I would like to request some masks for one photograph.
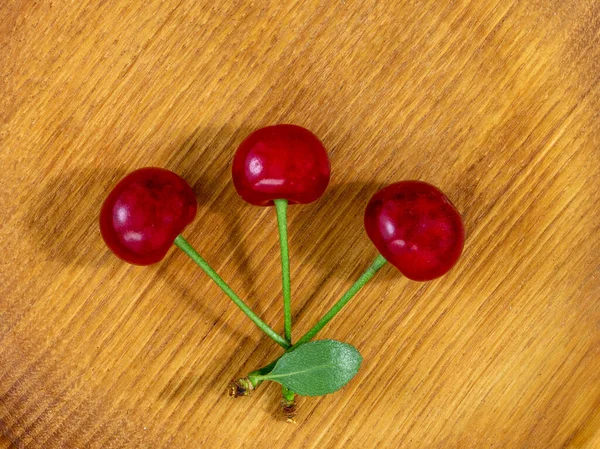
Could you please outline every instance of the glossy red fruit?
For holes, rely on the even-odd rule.
[[[427,281],[444,275],[453,267],[461,255],[464,244],[464,226],[460,214],[447,197],[437,188],[427,183],[418,181],[403,181],[385,187],[374,195],[367,206],[364,217],[365,227],[368,235],[384,258],[397,267],[407,278],[418,281]]]
[[[197,204],[194,192],[184,179],[172,172],[164,169],[150,167],[136,170],[125,177],[114,187],[103,204],[100,215],[100,228],[103,239],[114,254],[127,262],[138,265],[149,265],[162,260],[178,235],[195,217]]]
[[[234,185],[239,195],[246,201],[253,205],[264,206],[272,205],[274,199],[286,199],[291,204],[297,203],[306,204],[317,200],[325,190],[330,180],[330,164],[326,150],[320,140],[309,130],[295,125],[283,124],[258,129],[248,136],[240,145],[233,160],[232,171]]]

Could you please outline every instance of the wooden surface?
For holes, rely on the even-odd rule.
[[[128,1],[6,0],[0,7],[0,398],[0,428],[2,448],[314,448],[600,448],[600,88],[600,6],[595,0],[458,1]],[[365,358],[358,376],[340,392],[326,397],[301,399],[297,426],[285,423],[278,414],[279,388],[267,385],[250,398],[234,400],[225,395],[228,382],[281,354],[183,254],[173,249],[161,264],[145,268],[126,265],[109,253],[98,234],[97,213],[108,190],[128,171],[144,166],[162,166],[178,172],[194,186],[200,206],[197,219],[184,234],[247,302],[280,332],[283,326],[275,210],[250,207],[237,197],[230,180],[230,161],[237,145],[253,128],[281,122],[298,123],[316,132],[329,150],[333,168],[330,188],[319,202],[289,210],[295,336],[307,330],[377,255],[362,229],[362,212],[370,196],[382,185],[402,179],[423,179],[441,187],[464,215],[468,235],[464,255],[455,269],[443,279],[427,283],[410,282],[387,266],[321,335],[355,344]]]

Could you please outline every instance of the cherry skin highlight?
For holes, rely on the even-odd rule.
[[[376,193],[367,205],[364,218],[366,232],[384,258],[394,265],[407,278],[417,281],[428,281],[444,275],[455,265],[463,250],[465,234],[463,222],[458,211],[446,196],[437,188],[427,183],[418,181],[402,181],[388,186]]]
[[[291,204],[306,204],[315,201],[324,193],[330,178],[330,164],[326,150],[320,140],[310,131],[299,126],[287,124],[263,127],[251,133],[240,145],[233,159],[232,172],[234,185],[239,195],[250,204],[261,206],[273,205],[273,200],[286,199]]]
[[[138,265],[150,265],[163,259],[176,238],[194,218],[197,210],[197,204],[194,192],[184,179],[172,172],[161,168],[148,167],[137,170],[124,177],[111,191],[103,204],[100,215],[100,230],[105,243],[115,255],[127,262]]]

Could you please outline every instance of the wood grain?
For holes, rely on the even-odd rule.
[[[401,447],[406,448],[600,448],[600,88],[600,5],[592,0],[312,1],[54,1],[6,0],[0,7],[0,244],[0,447],[37,448]],[[96,215],[106,193],[124,173],[142,166],[162,166],[180,173],[194,186],[200,205],[198,218],[184,234],[244,299],[279,332],[283,328],[275,211],[248,206],[237,197],[230,181],[230,161],[237,144],[254,128],[280,122],[298,123],[314,131],[329,148],[333,170],[331,187],[319,202],[289,210],[295,335],[305,332],[376,256],[362,228],[361,214],[370,196],[382,185],[401,179],[422,179],[440,186],[463,212],[468,233],[465,252],[457,267],[446,277],[430,283],[409,282],[388,266],[321,335],[355,344],[366,359],[357,377],[341,391],[327,397],[301,399],[297,426],[286,424],[278,413],[278,387],[267,385],[250,398],[235,401],[225,396],[228,381],[265,363],[280,353],[183,254],[173,250],[161,264],[147,268],[128,266],[109,254],[99,235]]]

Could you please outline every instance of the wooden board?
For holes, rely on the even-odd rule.
[[[583,448],[600,448],[600,88],[600,5],[593,0],[467,1],[174,1],[6,0],[0,7],[0,388],[0,430],[3,448],[232,448],[236,447]],[[362,228],[362,212],[370,196],[382,185],[403,179],[423,179],[445,190],[464,216],[468,235],[464,255],[450,275],[430,283],[409,282],[391,267],[386,267],[321,335],[355,344],[365,358],[359,375],[334,396],[301,399],[297,425],[287,424],[279,415],[279,388],[267,384],[252,397],[234,400],[226,396],[227,383],[281,354],[183,254],[174,249],[161,264],[145,268],[126,265],[109,253],[98,234],[97,215],[105,195],[122,175],[141,166],[162,166],[180,173],[194,186],[200,206],[197,219],[184,234],[265,320],[282,331],[282,310],[275,212],[247,205],[238,198],[230,180],[230,161],[237,145],[253,128],[283,121],[311,128],[328,147],[333,167],[331,187],[319,202],[289,210],[295,335],[307,330],[377,255]]]

